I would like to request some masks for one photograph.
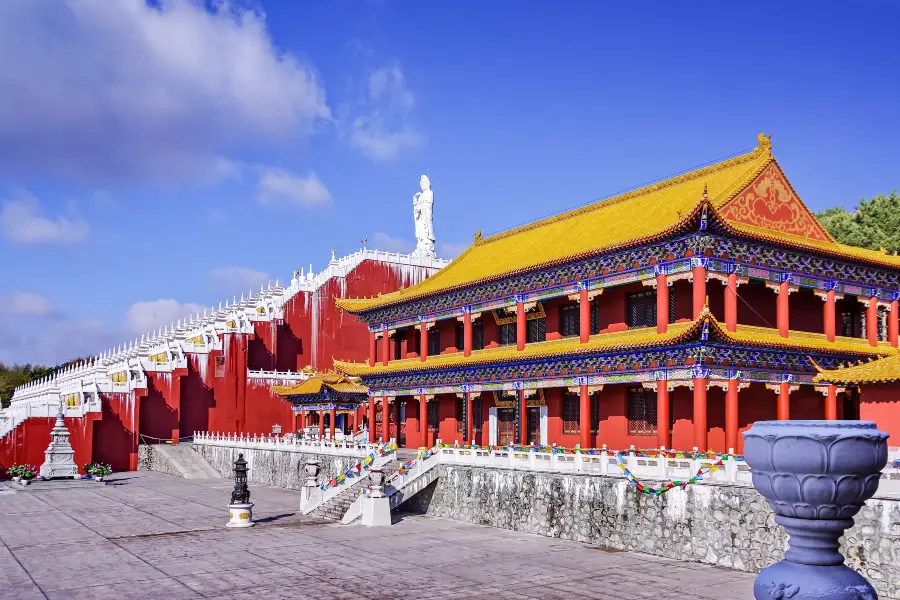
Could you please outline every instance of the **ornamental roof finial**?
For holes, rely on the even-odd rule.
[[[475,243],[477,243],[482,240],[482,231],[480,228],[475,234],[474,239]]]
[[[708,189],[707,184],[705,181],[704,184],[703,197],[702,195],[703,200],[707,200],[708,198]]]
[[[758,145],[761,150],[770,154],[771,154],[771,133],[767,136],[763,133],[758,134]]]

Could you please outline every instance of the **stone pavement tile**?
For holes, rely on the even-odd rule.
[[[8,585],[0,585],[0,600],[43,600],[47,597],[41,591],[38,586],[29,580],[28,582],[24,583]]]
[[[35,546],[13,550],[13,553],[35,582],[46,592],[53,590],[67,590],[82,586],[85,569],[101,569],[99,576],[108,577],[114,582],[132,582],[160,578],[162,573],[146,563],[137,559],[125,551],[109,542],[88,544],[65,544],[45,546]]]
[[[279,585],[298,588],[318,581],[310,576],[305,576],[287,567],[277,566],[260,569],[249,569],[235,568],[209,573],[201,573],[179,576],[173,578],[189,587],[203,596],[218,596],[245,590],[251,590]]]
[[[216,572],[222,570],[261,569],[281,566],[268,559],[243,551],[232,551],[220,552],[189,557],[175,557],[163,560],[148,560],[152,565],[167,575],[174,576]]]
[[[19,493],[4,493],[0,494],[2,501],[0,504],[0,516],[9,516],[36,513],[46,513],[55,511],[53,507],[43,502],[35,495],[27,492]]]
[[[109,583],[73,589],[47,592],[46,597],[50,600],[157,600],[161,598],[168,600],[181,600],[201,598],[198,593],[170,577],[143,581],[139,586],[132,583]]]
[[[335,587],[318,586],[311,588],[304,586],[290,587],[277,585],[260,587],[228,593],[222,595],[210,596],[211,600],[257,600],[261,598],[268,600],[371,600],[366,597]]]

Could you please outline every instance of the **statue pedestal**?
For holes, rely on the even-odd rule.
[[[230,516],[230,520],[226,525],[226,527],[233,528],[243,528],[255,526],[255,524],[252,520],[252,503],[247,503],[245,504],[233,504],[229,505]]]
[[[362,524],[366,526],[392,526],[390,510],[390,500],[386,497],[383,496],[379,497],[362,497]]]

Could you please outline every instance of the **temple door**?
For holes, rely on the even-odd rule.
[[[499,408],[497,411],[497,444],[503,446],[515,443],[515,408]]]

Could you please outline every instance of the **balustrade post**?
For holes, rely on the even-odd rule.
[[[582,454],[580,450],[576,450],[575,455],[575,469],[577,472],[581,472],[584,470]]]

